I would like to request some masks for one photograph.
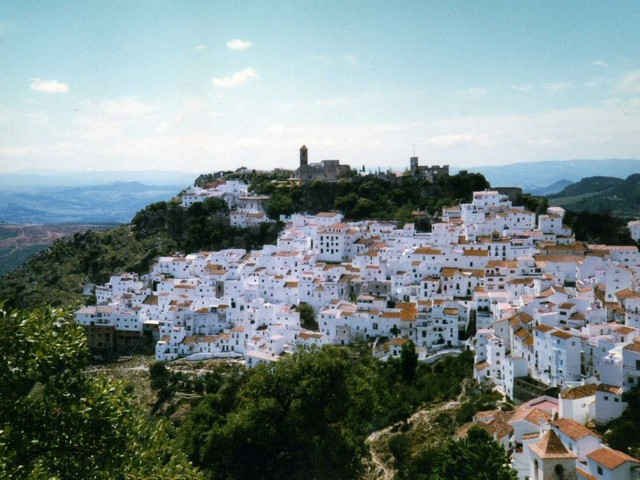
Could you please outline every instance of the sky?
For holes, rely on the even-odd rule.
[[[640,158],[640,2],[476,1],[271,1],[52,1],[6,0],[0,3],[0,171],[171,170],[198,172],[246,166],[250,168],[296,167],[300,144],[308,145],[310,161],[335,158],[355,166],[405,168],[414,151],[423,164],[448,164],[457,167],[582,158]]]

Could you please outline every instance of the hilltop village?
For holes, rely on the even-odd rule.
[[[348,222],[339,212],[297,213],[279,219],[285,225],[275,244],[255,250],[232,249],[159,257],[147,275],[119,274],[95,288],[96,304],[76,311],[76,321],[85,326],[93,349],[132,344],[145,336],[154,342],[156,360],[223,358],[240,360],[250,367],[276,361],[296,350],[331,344],[345,345],[363,341],[371,342],[373,354],[382,360],[400,356],[404,346],[413,342],[420,360],[428,362],[469,349],[475,351],[474,379],[491,386],[509,399],[526,400],[513,411],[478,412],[473,420],[512,452],[513,465],[521,478],[633,479],[640,461],[602,444],[600,435],[584,425],[604,424],[620,416],[626,407],[621,395],[640,384],[640,256],[637,247],[579,243],[563,222],[564,209],[552,206],[539,216],[521,206],[514,206],[508,196],[496,190],[474,191],[472,201],[442,209],[440,221],[433,223],[429,232],[418,232],[413,225],[371,220]],[[222,198],[229,206],[232,225],[248,226],[270,221],[263,207],[269,197],[252,194],[242,181],[220,179],[204,188],[190,188],[180,196],[184,209],[209,197]],[[338,173],[337,164],[308,164],[303,146],[299,180]],[[417,175],[449,175],[443,168],[425,169],[412,159],[410,173]],[[554,386],[560,395],[545,395]]]

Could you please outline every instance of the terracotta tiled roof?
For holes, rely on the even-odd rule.
[[[594,395],[598,387],[596,384],[588,384],[564,390],[560,395],[562,399],[577,399],[586,397]]]
[[[475,364],[474,368],[476,369],[474,370],[480,371],[484,370],[489,367],[489,363],[485,361],[486,362],[482,362]]]
[[[561,330],[557,330],[553,332],[552,335],[563,339],[568,339],[573,337],[573,335],[565,331]]]
[[[553,430],[548,430],[544,435],[540,441],[529,445],[530,449],[541,459],[568,458],[576,458],[576,455],[569,451],[558,437]]]
[[[552,425],[570,438],[577,441],[588,436],[599,437],[599,435],[587,428],[581,424],[571,419],[565,418],[555,420]]]
[[[633,342],[629,344],[624,347],[624,350],[631,351],[635,352],[640,353],[640,342],[636,341]]]
[[[538,425],[548,422],[551,418],[550,414],[542,410],[537,408],[533,408],[527,415],[525,418],[528,422]]]
[[[630,456],[623,452],[606,447],[601,448],[593,451],[586,456],[610,470],[616,469],[625,463],[628,462],[640,464],[640,460]]]
[[[579,478],[583,478],[586,480],[598,480],[596,476],[594,476],[582,469],[578,467],[576,467],[576,472],[579,474]]]
[[[624,390],[620,387],[619,387],[612,385],[605,384],[601,384],[596,387],[598,391],[610,393],[616,395],[622,395],[623,391]]]
[[[540,331],[545,333],[550,331],[553,330],[553,327],[549,325],[542,323],[536,326],[536,330]]]

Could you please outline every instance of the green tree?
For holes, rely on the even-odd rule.
[[[315,318],[315,313],[313,307],[309,304],[305,302],[301,302],[298,306],[298,310],[300,315],[301,326],[306,329],[313,330],[318,330],[318,324]]]
[[[614,448],[627,452],[636,457],[640,456],[640,438],[638,438],[638,425],[640,425],[640,387],[636,387],[623,395],[623,401],[627,402],[627,407],[621,416],[608,424],[602,429],[607,443]]]
[[[403,344],[400,355],[400,363],[403,379],[407,382],[412,382],[415,380],[418,363],[418,355],[413,342],[410,341]]]
[[[404,446],[405,450],[400,450],[401,456],[395,458],[399,460],[404,459],[399,474],[399,479],[432,480],[466,480],[470,479],[485,480],[515,480],[517,476],[516,472],[510,466],[509,456],[505,450],[492,439],[490,435],[480,428],[475,427],[470,429],[466,438],[458,440],[450,440],[421,450],[407,459],[406,446],[396,442],[396,448]]]
[[[113,478],[150,479],[165,476],[180,478],[200,478],[181,452],[173,449],[167,424],[151,422],[133,403],[123,384],[99,375],[85,373],[88,356],[84,332],[64,311],[48,308],[30,311],[0,311],[0,431],[0,478],[109,479]]]

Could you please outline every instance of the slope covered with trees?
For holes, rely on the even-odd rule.
[[[173,441],[172,428],[165,420],[151,419],[136,405],[127,386],[104,376],[85,373],[89,357],[84,331],[64,311],[47,308],[30,311],[0,311],[0,442],[0,477],[6,479],[127,479],[136,480],[169,478],[182,479],[199,479],[200,475]]]
[[[601,176],[595,177],[588,177],[568,186],[560,192],[549,196],[552,203],[577,212],[585,212],[601,214],[609,213],[619,217],[637,217],[640,211],[640,174],[632,174],[625,179]]]
[[[327,347],[320,350],[299,353],[268,366],[260,366],[247,372],[243,377],[231,376],[205,397],[192,412],[180,430],[180,440],[191,460],[213,479],[278,478],[356,478],[362,473],[367,451],[364,440],[371,432],[407,416],[421,404],[455,398],[460,392],[462,381],[471,375],[472,354],[468,352],[456,358],[448,358],[435,365],[412,363],[408,357],[383,363],[372,357],[367,346],[359,348]]]
[[[470,200],[473,191],[482,190],[490,186],[481,174],[460,173],[460,174],[442,178],[433,183],[426,180],[410,176],[394,177],[381,177],[373,175],[355,176],[351,178],[333,183],[316,181],[306,184],[294,186],[271,182],[270,178],[257,175],[251,179],[254,190],[271,196],[268,206],[268,212],[274,219],[280,215],[303,211],[313,213],[320,211],[337,210],[343,212],[348,219],[357,220],[371,218],[409,222],[414,220],[412,213],[417,210],[426,211],[431,214],[438,213],[442,207]]]
[[[6,301],[7,305],[26,308],[42,305],[73,306],[82,301],[82,287],[86,282],[105,283],[111,274],[127,271],[139,273],[146,273],[157,256],[178,252],[187,252],[235,247],[242,248],[254,248],[275,240],[280,227],[276,224],[265,224],[257,228],[242,229],[229,226],[227,206],[222,200],[210,199],[205,202],[197,203],[185,210],[176,201],[158,202],[150,205],[136,214],[131,224],[104,231],[88,231],[57,241],[49,248],[32,258],[23,266],[0,279],[0,298]]]

